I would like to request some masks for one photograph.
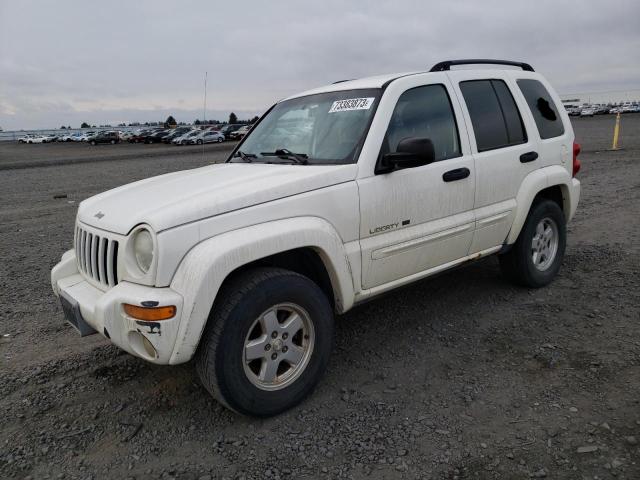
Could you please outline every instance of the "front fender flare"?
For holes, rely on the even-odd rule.
[[[205,240],[194,247],[183,259],[171,283],[171,288],[184,297],[183,316],[169,364],[185,363],[193,356],[200,340],[215,298],[223,282],[231,272],[242,266],[265,257],[293,249],[306,247],[315,249],[320,256],[327,270],[333,287],[337,310],[341,312],[349,309],[354,304],[354,284],[342,239],[330,223],[318,217],[298,217],[259,224],[225,233]]]

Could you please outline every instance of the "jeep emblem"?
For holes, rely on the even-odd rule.
[[[99,212],[94,215],[94,217],[98,218],[99,219],[103,218],[105,214],[99,211]]]

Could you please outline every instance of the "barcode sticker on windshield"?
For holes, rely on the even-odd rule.
[[[328,113],[332,113],[345,111],[362,110],[368,110],[372,105],[374,101],[374,97],[368,97],[364,98],[357,98],[334,101]]]

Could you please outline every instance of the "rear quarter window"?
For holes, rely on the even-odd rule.
[[[524,96],[533,116],[541,138],[546,139],[557,137],[564,134],[564,126],[558,110],[549,93],[541,82],[531,79],[521,79],[516,82]]]

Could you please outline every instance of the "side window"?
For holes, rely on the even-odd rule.
[[[559,136],[564,133],[564,127],[556,106],[548,92],[542,83],[536,80],[530,79],[519,79],[517,83],[525,98],[532,113],[542,140]]]
[[[458,132],[454,114],[449,97],[445,87],[439,84],[435,84],[415,88],[408,90],[401,95],[396,105],[389,124],[383,145],[382,153],[396,152],[398,144],[401,140],[410,137],[421,137],[430,139],[434,145],[435,155],[435,162],[461,156]]]
[[[523,123],[516,104],[506,84],[501,80],[473,80],[460,82],[460,88],[467,106],[472,123],[476,139],[478,151],[481,152],[526,143],[527,138]]]

